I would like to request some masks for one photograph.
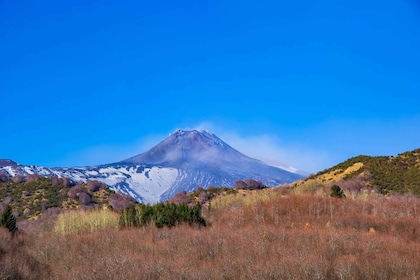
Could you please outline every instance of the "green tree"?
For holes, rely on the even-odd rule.
[[[16,220],[12,212],[12,207],[8,204],[5,208],[0,219],[0,226],[6,227],[12,234],[13,236],[17,231],[18,229],[16,224]]]
[[[159,204],[151,205],[139,204],[134,206],[128,207],[123,210],[120,216],[119,224],[120,228],[135,227],[144,226],[153,223],[156,227],[160,228],[165,226],[172,227],[182,223],[187,223],[190,225],[197,224],[201,226],[206,226],[206,222],[201,215],[201,205],[198,204],[194,206],[190,207],[185,203],[178,204],[172,203],[157,203]]]
[[[331,191],[330,196],[333,197],[340,198],[344,198],[345,196],[344,192],[343,191],[338,185],[334,185],[331,187]]]

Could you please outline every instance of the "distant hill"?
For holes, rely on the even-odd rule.
[[[343,162],[309,177],[304,181],[315,180],[320,183],[339,182],[349,185],[349,182],[353,183],[353,187],[356,186],[362,187],[364,186],[377,188],[379,192],[383,194],[392,193],[408,193],[420,195],[420,148],[416,150],[405,152],[395,156],[368,156],[362,155],[351,158]]]
[[[80,209],[103,208],[112,208],[119,211],[124,207],[135,202],[132,198],[118,194],[111,190],[104,184],[98,181],[88,181],[85,183],[76,183],[67,178],[61,178],[55,177],[47,178],[33,174],[26,177],[22,176],[16,176],[10,180],[1,175],[0,180],[0,214],[7,203],[10,204],[19,220],[28,219],[36,219],[41,215],[45,213],[57,213],[64,209]]]
[[[207,131],[197,130],[188,131],[178,130],[149,150],[120,162],[95,166],[68,168],[48,168],[40,166],[31,166],[21,165],[10,160],[0,160],[0,174],[8,177],[21,176],[27,176],[33,174],[45,176],[68,177],[77,182],[91,180],[101,181],[112,189],[130,195],[139,202],[154,203],[169,199],[182,190],[191,191],[200,186],[205,188],[211,186],[219,186],[230,187],[234,185],[235,181],[250,178],[261,181],[265,186],[275,186],[279,184],[293,182],[306,176],[277,167],[266,164],[259,160],[251,158],[237,151],[215,135]]]

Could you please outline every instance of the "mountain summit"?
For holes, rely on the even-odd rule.
[[[197,130],[188,131],[178,130],[146,152],[116,163],[91,167],[69,168],[45,168],[37,166],[26,166],[16,165],[5,167],[0,167],[0,172],[7,172],[10,176],[31,174],[35,173],[40,175],[67,176],[76,181],[97,180],[102,181],[113,189],[129,194],[140,201],[152,203],[170,198],[177,193],[183,190],[191,191],[200,186],[204,187],[213,186],[233,186],[236,180],[250,178],[262,181],[265,185],[274,186],[284,183],[289,183],[304,177],[280,168],[268,165],[259,160],[251,158],[237,151],[215,135],[207,131]]]
[[[210,132],[202,130],[194,130],[190,131],[178,130],[167,138],[146,152],[122,161],[122,163],[153,165],[165,167],[181,168],[211,172],[226,172],[240,174],[246,175],[257,177],[264,177],[262,180],[269,184],[278,184],[277,181],[290,182],[302,177],[280,168],[268,165],[259,160],[251,158],[241,153],[230,146],[214,134]]]
[[[215,164],[219,163],[224,158],[229,157],[233,150],[236,154],[240,154],[212,133],[205,131],[194,130],[190,131],[178,130],[167,138],[146,152],[135,156],[123,161],[127,163],[137,163],[151,164],[172,167],[188,166],[190,164],[210,163]]]
[[[133,165],[152,166],[177,170],[177,177],[170,188],[163,194],[163,198],[169,198],[183,189],[192,190],[199,186],[232,186],[236,180],[241,179],[251,178],[262,181],[265,185],[274,186],[283,183],[289,183],[302,178],[303,176],[280,168],[268,165],[259,160],[251,158],[243,154],[236,150],[212,133],[204,130],[193,130],[189,131],[179,130],[174,133],[146,152],[124,160],[119,164],[129,164]]]
[[[261,162],[244,155],[231,147],[215,135],[207,131],[199,130],[186,131],[182,130],[178,130],[167,138],[146,152],[135,156],[123,161],[125,163],[146,164],[158,165],[168,167],[173,167],[200,168],[209,166],[223,168],[231,170],[243,170],[243,167],[254,164],[261,164]]]

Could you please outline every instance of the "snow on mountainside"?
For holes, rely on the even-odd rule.
[[[231,147],[215,135],[206,131],[187,131],[179,130],[146,152],[116,163],[90,167],[64,168],[47,168],[36,166],[24,166],[9,160],[0,160],[0,173],[5,173],[9,176],[35,174],[46,176],[68,177],[75,181],[98,180],[103,182],[113,189],[130,195],[139,201],[153,203],[170,198],[182,190],[190,191],[199,186],[232,186],[236,180],[250,178],[258,180],[269,186],[273,186],[283,183],[289,183],[302,178],[303,176],[277,167],[271,166],[243,154]]]

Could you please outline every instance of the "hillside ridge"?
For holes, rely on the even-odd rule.
[[[410,193],[420,195],[420,148],[414,150],[401,153],[396,156],[373,156],[361,155],[350,158],[347,160],[308,177],[305,181],[312,180],[316,180],[320,182],[337,182],[341,180],[347,181],[363,177],[366,186],[374,187],[378,189],[380,193],[386,194],[389,193]]]

